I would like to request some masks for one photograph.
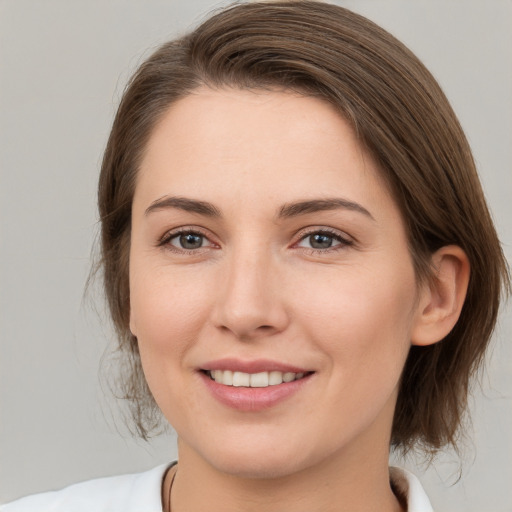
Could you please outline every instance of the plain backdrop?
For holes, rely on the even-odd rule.
[[[102,357],[112,342],[108,326],[102,319],[103,304],[93,288],[84,300],[84,287],[90,267],[91,250],[97,230],[95,191],[101,156],[115,109],[129,74],[160,43],[194,26],[209,10],[222,4],[206,0],[0,0],[0,408],[0,502],[94,477],[144,470],[175,457],[175,438],[171,433],[146,443],[132,439],[123,423],[119,406],[100,371],[101,361],[109,374],[108,358]],[[508,0],[342,0],[338,3],[366,15],[403,40],[430,68],[451,100],[472,145],[485,190],[509,261],[512,241],[512,2]],[[427,469],[414,460],[400,461],[420,476],[437,512],[512,512],[512,325],[510,308],[502,314],[481,387],[472,400],[473,426],[462,458],[448,452]]]

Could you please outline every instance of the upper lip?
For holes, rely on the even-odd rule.
[[[232,358],[225,358],[217,360],[211,361],[201,365],[200,369],[208,371],[213,370],[228,370],[246,373],[258,373],[268,371],[273,371],[297,373],[303,373],[311,371],[307,369],[288,364],[273,360],[263,359],[249,360],[251,361]]]

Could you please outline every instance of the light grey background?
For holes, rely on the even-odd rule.
[[[142,58],[160,43],[193,26],[216,4],[209,0],[0,0],[0,408],[0,503],[33,492],[62,487],[73,482],[98,476],[143,470],[175,457],[175,440],[171,434],[147,444],[131,439],[119,416],[117,404],[99,375],[99,364],[111,335],[82,293],[90,265],[90,251],[96,233],[95,188],[102,152],[113,115],[125,82]],[[339,0],[340,4],[360,12],[394,33],[418,54],[439,80],[457,112],[471,142],[485,189],[510,261],[512,240],[512,2],[508,0]],[[474,425],[462,460],[449,453],[425,471],[412,460],[404,463],[420,475],[437,512],[512,512],[512,325],[510,308],[502,316],[481,388],[472,402]]]

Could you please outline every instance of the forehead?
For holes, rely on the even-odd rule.
[[[293,92],[227,89],[214,90],[203,87],[173,104],[156,126],[149,140],[139,172],[136,196],[144,196],[147,202],[165,194],[177,194],[217,200],[226,203],[236,198],[245,203],[271,197],[283,202],[322,196],[350,195],[352,200],[365,200],[374,203],[393,201],[377,167],[358,141],[352,128],[331,104],[320,99],[301,95]]]

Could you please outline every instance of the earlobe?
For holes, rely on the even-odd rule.
[[[443,247],[434,253],[432,257],[432,265],[435,270],[433,278],[425,285],[421,292],[411,337],[412,344],[423,346],[433,344],[443,339],[453,329],[460,315],[466,296],[470,274],[470,265],[466,254],[460,247],[451,245]]]

